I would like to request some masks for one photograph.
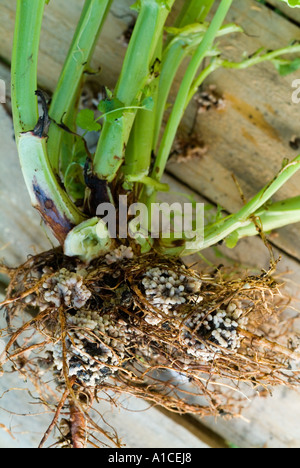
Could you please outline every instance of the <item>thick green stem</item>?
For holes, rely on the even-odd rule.
[[[37,87],[37,67],[40,35],[45,2],[41,0],[18,0],[17,5],[14,41],[12,59],[12,105],[17,147],[24,178],[34,207],[38,209],[45,222],[52,230],[57,239],[62,243],[69,230],[85,218],[71,202],[59,184],[51,168],[47,153],[46,138],[37,135],[33,132],[38,120],[38,113],[37,98],[35,94]]]
[[[152,173],[152,177],[156,180],[160,180],[163,174],[176,134],[179,125],[184,113],[191,86],[196,76],[197,72],[220,29],[231,5],[233,0],[222,0],[222,1],[204,37],[192,59],[187,69],[181,85],[163,136]]]
[[[55,172],[59,175],[60,165],[60,154],[62,141],[65,131],[58,126],[62,121],[70,128],[74,131],[76,112],[72,112],[76,106],[84,72],[89,69],[91,57],[93,53],[102,27],[112,2],[112,0],[86,0],[84,6],[72,43],[55,91],[53,96],[49,113],[54,122],[50,126],[48,138],[48,151],[51,164]]]
[[[30,132],[22,133],[18,141],[18,150],[20,162],[23,174],[33,207],[37,209],[48,227],[50,228],[57,239],[62,245],[70,230],[75,226],[86,220],[82,214],[70,200],[65,192],[58,183],[54,175],[49,162],[46,145],[46,138],[37,136]]]
[[[149,77],[150,68],[155,59],[154,55],[165,24],[166,19],[175,0],[169,0],[163,3],[158,0],[141,0],[141,5],[139,15],[129,44],[120,76],[114,94],[115,98],[122,102],[125,107],[135,106],[139,104],[145,86]],[[94,158],[94,171],[99,178],[111,182],[115,177],[124,160],[126,147],[136,114],[136,110],[132,109],[123,111],[122,116],[116,119],[105,119],[103,127]]]
[[[38,110],[37,99],[34,92],[37,90],[37,67],[39,44],[40,34],[45,4],[47,0],[18,0],[16,12],[14,41],[12,57],[11,77],[12,83],[12,107],[16,140],[17,142],[21,133],[32,130],[36,125],[38,118]]]
[[[178,28],[182,28],[187,25],[191,24],[194,22],[202,23],[205,20],[215,1],[216,0],[193,0],[189,1],[185,1],[184,5],[176,21],[174,26]]]
[[[137,113],[127,146],[125,156],[125,164],[122,170],[125,176],[125,183],[130,188],[131,182],[147,181],[151,163],[151,159],[154,142],[154,130],[156,122],[156,113],[160,72],[160,63],[162,52],[162,48],[163,36],[158,42],[157,49],[155,53],[155,61],[152,65],[152,76],[142,99],[151,98],[151,104],[149,109],[139,109]]]
[[[158,98],[158,103],[155,122],[154,144],[154,148],[157,148],[168,98],[174,80],[179,68],[183,61],[202,40],[204,32],[189,43],[186,39],[172,41],[169,46],[168,50],[166,50],[163,58],[161,75]],[[194,90],[196,85],[197,87],[196,91],[208,75],[221,66],[217,59],[199,75],[193,84],[185,105],[184,111],[195,93]],[[218,35],[226,34],[237,30],[237,27],[232,26],[225,31],[220,30]]]
[[[205,20],[215,0],[193,0],[185,3],[181,12],[175,23],[175,28],[182,29],[188,26],[189,28],[188,34],[179,35],[174,38],[170,35],[165,45],[162,61],[161,75],[159,89],[158,103],[154,143],[154,148],[156,148],[160,133],[168,96],[173,82],[181,63],[188,54],[197,47],[202,39],[205,32],[205,26],[201,25]]]

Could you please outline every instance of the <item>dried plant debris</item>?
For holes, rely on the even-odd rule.
[[[171,162],[182,163],[201,158],[208,152],[208,148],[203,141],[199,140],[199,138],[193,134],[188,136],[182,136],[177,138],[174,144],[173,150],[169,161]]]
[[[179,136],[174,143],[173,150],[170,158],[170,162],[183,163],[192,160],[202,158],[208,151],[208,146],[192,131],[191,134],[187,136]],[[211,109],[222,110],[226,108],[226,102],[223,96],[218,93],[215,85],[210,85],[204,90],[199,90],[195,96],[194,99],[197,104],[197,111],[193,128],[195,127],[199,115],[210,111]]]
[[[180,262],[153,255],[135,256],[130,247],[122,246],[103,259],[95,261],[87,267],[74,259],[67,258],[57,249],[30,259],[21,267],[10,272],[11,281],[3,307],[7,310],[8,329],[2,333],[8,344],[1,356],[3,371],[10,365],[32,380],[46,402],[41,362],[46,363],[57,383],[57,402],[53,423],[45,435],[45,439],[54,427],[59,425],[59,413],[65,420],[67,406],[71,415],[69,432],[74,433],[73,445],[81,445],[89,441],[89,431],[96,431],[108,437],[109,443],[119,446],[118,438],[95,423],[90,415],[94,399],[104,398],[111,391],[116,397],[124,392],[147,400],[175,412],[232,417],[239,413],[243,403],[242,387],[246,384],[249,393],[278,384],[294,387],[299,384],[299,372],[296,365],[300,355],[291,346],[290,336],[285,344],[286,332],[274,342],[268,334],[268,321],[276,319],[287,304],[278,285],[268,273],[264,272],[259,276],[243,276],[222,270],[199,273]],[[86,435],[78,435],[78,422],[85,421]]]
[[[199,90],[194,99],[198,105],[198,113],[201,114],[208,112],[212,109],[221,110],[225,109],[226,103],[224,97],[217,92],[216,85],[211,84],[204,90]]]

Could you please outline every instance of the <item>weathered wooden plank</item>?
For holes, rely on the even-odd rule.
[[[296,22],[300,24],[300,10],[296,8],[291,8],[280,0],[268,0],[268,3],[277,9],[289,18],[294,22]]]
[[[299,448],[300,442],[300,434],[298,421],[300,416],[299,403],[299,397],[298,393],[277,388],[273,392],[272,397],[264,398],[258,398],[250,404],[248,409],[243,412],[242,418],[225,422],[220,419],[216,421],[211,419],[207,422],[217,433],[226,434],[227,440],[236,446],[242,448]]]
[[[198,158],[180,163],[169,162],[168,170],[179,179],[186,183],[199,193],[222,206],[229,212],[237,211],[242,205],[240,195],[232,178],[232,173],[237,177],[247,199],[252,196],[272,179],[281,167],[284,158],[294,158],[298,153],[290,147],[290,141],[299,134],[299,104],[292,103],[293,80],[299,77],[299,72],[280,78],[272,64],[262,64],[247,70],[232,71],[224,70],[215,72],[207,81],[206,85],[214,84],[218,93],[226,98],[226,110],[212,110],[198,116],[197,123],[194,131],[207,147],[207,153]],[[222,47],[233,60],[240,60],[244,52],[251,54],[263,46],[272,49],[282,47],[293,39],[300,39],[300,29],[264,6],[252,1],[235,2],[228,16],[228,21],[234,21],[242,26],[247,34],[236,37],[228,37],[222,41]],[[290,254],[300,258],[299,239],[299,224],[280,230],[274,242]],[[276,195],[275,199],[294,196],[299,193],[300,174],[298,174]],[[190,129],[192,106],[184,121],[186,134]]]
[[[218,90],[225,93],[227,100],[227,108],[223,113],[213,112],[199,118],[199,131],[210,150],[200,161],[192,161],[177,165],[171,164],[169,168],[175,175],[188,183],[193,189],[225,207],[229,212],[238,209],[241,205],[239,194],[231,178],[231,173],[235,172],[247,196],[251,196],[269,180],[280,166],[283,155],[292,157],[293,153],[288,144],[291,137],[298,134],[298,109],[290,103],[292,77],[281,79],[268,64],[253,71],[215,74],[210,82],[216,82]],[[240,446],[258,446],[276,444],[287,446],[299,446],[300,440],[298,432],[293,426],[297,426],[298,414],[292,409],[299,407],[298,397],[288,391],[286,399],[280,392],[278,399],[259,400],[258,406],[252,404],[247,417],[250,421],[241,426],[227,423],[206,421],[207,425]],[[17,175],[15,161],[9,156],[11,165],[0,185],[4,215],[2,219],[6,228],[11,223],[10,231],[5,234],[0,229],[0,248],[10,241],[10,246],[3,250],[5,258],[13,264],[18,263],[29,253],[33,251],[32,246],[41,249],[50,244],[39,238],[45,234],[39,228],[39,220],[32,221],[32,225],[28,225],[28,215],[24,214],[23,200],[28,199],[27,193],[19,191],[22,184],[21,174]],[[45,18],[44,45],[41,49],[40,84],[51,90],[55,84],[76,20],[79,15],[81,2],[74,0],[71,12],[68,3],[58,0],[49,4],[49,19]],[[247,33],[258,37],[245,37],[237,43],[230,41],[224,43],[238,58],[244,50],[252,52],[262,44],[272,47],[283,45],[298,34],[298,29],[268,10],[268,18],[264,8],[262,20],[249,24],[248,15],[254,18],[256,3],[245,0],[245,2],[236,2],[232,18],[244,24]],[[122,20],[111,17],[105,43],[106,50],[99,46],[96,53],[96,63],[103,63],[103,72],[98,81],[113,87],[121,62],[121,57],[124,51],[117,41],[128,17]],[[249,239],[241,242],[233,252],[221,247],[222,253],[238,262],[260,268],[268,266],[268,252],[258,239]],[[0,0],[1,19],[0,38],[4,37],[3,54],[8,58],[11,45],[14,2]],[[299,232],[289,228],[279,237],[272,240],[294,255],[298,255],[296,240]],[[285,255],[278,268],[285,273],[289,269],[294,270],[293,281],[299,284],[299,266]],[[3,154],[11,154],[13,143],[7,144],[7,135],[12,135],[12,123],[6,123],[3,127],[5,134]],[[281,196],[289,196],[297,194],[299,179],[295,178]],[[18,185],[18,195],[14,193],[12,201],[7,202],[7,194],[13,184],[14,191]],[[185,121],[186,128],[190,128],[194,109],[192,108]],[[33,220],[34,215],[28,203],[29,220]],[[213,251],[203,253],[210,259],[214,259]],[[285,414],[280,410],[281,406],[288,408]],[[5,159],[1,159],[1,166],[6,166]],[[179,187],[170,179],[174,188]],[[106,59],[97,60],[98,55]],[[58,4],[61,10],[55,10]],[[222,264],[227,260],[222,258]]]
[[[236,175],[247,197],[251,196],[273,177],[285,157],[293,158],[296,154],[288,144],[298,134],[299,105],[292,103],[292,81],[298,77],[297,73],[284,78],[280,77],[270,64],[264,64],[250,70],[240,71],[225,71],[215,72],[207,82],[216,84],[218,91],[226,96],[227,108],[222,112],[213,111],[199,117],[196,131],[208,147],[208,152],[200,160],[178,165],[170,164],[169,170],[184,181],[190,181],[194,189],[222,206],[230,212],[237,210],[241,205],[239,194],[231,178],[232,172]],[[236,1],[228,16],[228,21],[234,21],[243,26],[246,34],[238,37],[234,35],[221,41],[225,50],[230,57],[239,60],[244,52],[252,53],[263,45],[267,48],[274,48],[286,45],[291,39],[300,39],[300,29],[263,5],[253,0]],[[52,91],[60,72],[84,0],[73,0],[71,9],[65,0],[58,0],[49,4],[46,8],[40,49],[39,78],[40,85]],[[128,12],[130,0],[114,2],[113,9],[108,18],[95,53],[93,64],[96,68],[101,66],[100,76],[92,78],[99,84],[114,87],[126,48],[118,40],[132,18]],[[2,20],[0,30],[3,57],[10,61],[12,44],[15,1],[0,0],[0,11]],[[300,248],[297,242],[299,226],[279,230],[276,243],[291,254],[300,258]],[[296,176],[292,180],[277,196],[285,197],[297,194],[300,176]],[[184,120],[183,128],[190,130],[193,120],[195,110],[192,105]],[[173,93],[177,91],[179,75]],[[177,8],[182,4],[181,0],[176,3]]]

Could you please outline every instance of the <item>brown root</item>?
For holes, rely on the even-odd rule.
[[[258,276],[237,274],[226,270],[200,272],[187,268],[180,262],[152,254],[110,262],[103,258],[87,266],[64,256],[59,248],[29,259],[24,265],[12,271],[6,299],[2,305],[6,309],[8,326],[2,333],[7,336],[7,346],[1,357],[2,367],[10,364],[31,379],[42,394],[43,382],[38,369],[41,361],[47,362],[56,379],[56,403],[53,419],[41,442],[42,447],[51,433],[68,414],[69,434],[63,437],[72,448],[107,444],[100,437],[106,437],[109,444],[121,447],[117,434],[102,420],[103,426],[96,423],[90,415],[95,400],[108,399],[117,403],[118,396],[124,393],[138,397],[177,413],[233,417],[239,414],[245,401],[259,391],[275,385],[299,386],[299,371],[294,367],[300,360],[300,355],[285,342],[286,330],[273,341],[268,334],[268,323],[277,319],[288,303],[275,279],[265,272]]]

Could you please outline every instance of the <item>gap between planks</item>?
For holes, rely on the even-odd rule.
[[[183,190],[196,196],[200,197],[201,201],[206,204],[213,206],[216,211],[217,207],[216,203],[211,199],[194,189],[192,189],[183,181],[179,178],[177,174],[169,172],[167,169],[164,176],[168,179],[170,186],[177,184],[179,184]],[[267,239],[272,248],[277,250],[276,251],[280,254],[290,260],[296,264],[300,267],[300,260],[295,256],[291,253],[284,250],[284,248],[277,245],[272,241],[272,234],[267,237]],[[227,211],[222,209],[222,213],[226,216],[233,214]],[[259,235],[251,237],[259,240]],[[241,239],[239,242],[243,241]]]
[[[210,448],[220,448],[218,449],[230,448],[230,442],[227,441],[221,436],[201,422],[201,421],[190,414],[184,414],[182,415],[168,411],[168,410],[161,407],[157,407],[156,409],[177,424],[178,424],[186,429],[195,436],[202,442],[206,444]]]
[[[277,9],[281,12],[280,14],[277,10],[278,15],[285,18],[285,19],[298,26],[300,26],[300,10],[296,8],[291,8],[280,0],[267,0],[267,2],[265,6],[276,12]]]
[[[194,430],[194,422],[192,422],[188,419],[190,418],[195,419],[191,416],[183,416],[185,417],[175,415],[175,417],[178,417],[183,425],[185,424],[189,424]],[[208,438],[211,442],[211,443],[207,445],[212,445],[213,441],[215,441],[215,434],[213,431]],[[174,418],[174,416],[172,413],[171,415],[167,415],[170,417]],[[173,173],[172,177],[175,181],[176,179]],[[177,180],[182,184],[183,184],[183,181],[181,180]],[[269,3],[278,3],[280,2],[275,2],[273,1]],[[194,193],[200,192],[193,190]],[[198,420],[197,423],[197,428],[199,427],[198,424]],[[210,203],[213,205],[215,205],[215,203]],[[292,258],[290,255],[289,258]],[[224,440],[221,437],[222,441]],[[207,196],[206,199],[207,200],[208,200]],[[202,435],[201,437],[198,437],[201,439]],[[286,255],[286,253],[283,254]],[[202,433],[201,430],[200,433]]]

